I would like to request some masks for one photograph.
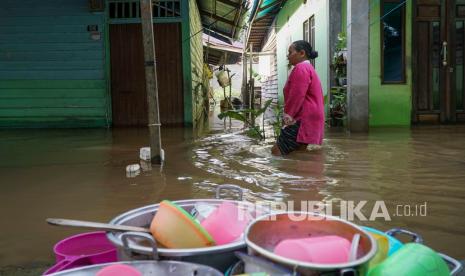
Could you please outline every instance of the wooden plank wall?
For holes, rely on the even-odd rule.
[[[276,51],[277,47],[276,38],[276,21],[274,21],[265,38],[264,46],[261,51],[271,52],[276,53],[270,58],[271,64],[270,63],[271,70],[271,74],[266,80],[262,86],[262,101],[264,104],[267,100],[272,99],[273,105],[277,105],[279,100],[278,97],[279,93],[278,92],[278,81],[277,58]],[[275,119],[275,114],[271,112],[267,112],[265,115],[265,119]]]
[[[0,0],[0,127],[91,127],[108,126],[110,119],[107,89],[105,74],[105,50],[104,13],[90,13],[87,0],[22,0]],[[97,25],[100,36],[100,40],[92,40],[88,25]]]
[[[197,4],[195,0],[189,0],[189,14],[190,38],[192,81],[193,98],[192,103],[193,123],[195,126],[203,124],[208,114],[208,96],[205,92],[207,88],[204,86],[209,85],[209,80],[204,79],[204,57],[202,39],[202,24]]]

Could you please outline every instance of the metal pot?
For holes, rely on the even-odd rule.
[[[155,259],[159,258],[163,259],[184,261],[208,265],[224,271],[237,261],[233,251],[246,251],[246,245],[243,239],[229,244],[209,247],[182,249],[176,249],[158,248],[152,236],[147,234],[130,232],[124,233],[108,232],[107,237],[118,249],[119,260]],[[248,202],[242,201],[242,189],[234,185],[222,185],[217,188],[216,195],[217,199],[198,199],[173,201],[178,205],[190,213],[194,207],[196,203],[205,203],[217,206],[221,205],[223,202],[228,201],[238,205],[240,209],[244,210],[250,213],[253,218],[269,213],[269,209]],[[156,204],[132,210],[122,214],[110,221],[111,224],[145,227],[149,226],[160,205]],[[239,193],[239,201],[219,199],[221,192],[226,190],[235,191]]]
[[[102,264],[89,266],[68,270],[50,275],[51,276],[82,276],[95,275],[102,269],[110,265],[119,264],[128,265],[136,269],[144,275],[165,276],[165,275],[176,276],[202,275],[209,276],[222,276],[223,274],[216,269],[203,265],[173,261],[129,261],[127,262],[119,262]]]
[[[258,255],[277,263],[291,268],[295,271],[304,275],[318,275],[322,274],[349,275],[364,275],[366,272],[366,266],[369,260],[375,255],[377,248],[376,242],[372,236],[356,225],[336,217],[320,215],[315,213],[297,212],[286,212],[275,214],[268,214],[258,218],[250,224],[246,230],[246,234],[245,239],[248,249],[250,255]],[[328,235],[338,235],[351,241],[355,234],[360,234],[360,240],[358,244],[356,261],[334,264],[323,264],[299,261],[283,257],[273,253],[274,249],[279,242],[286,239],[323,236]]]

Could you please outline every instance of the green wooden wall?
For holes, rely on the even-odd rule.
[[[413,9],[412,5],[412,1],[407,1],[405,9],[406,13],[405,16],[406,24],[405,29],[406,65],[406,82],[403,84],[382,84],[381,75],[381,34],[380,21],[381,13],[379,3],[372,5],[370,15],[370,47],[369,58],[370,62],[369,67],[369,108],[370,112],[369,123],[370,127],[387,126],[410,126],[411,122],[412,98],[412,13]]]
[[[198,7],[195,0],[189,0],[189,10],[190,36],[191,62],[190,66],[192,77],[192,109],[193,123],[196,127],[201,124],[206,120],[208,104],[208,94],[207,94],[209,82],[208,79],[205,83],[204,68],[203,69],[204,61],[202,35],[202,25]]]
[[[91,127],[108,126],[111,120],[109,100],[107,89],[104,42],[106,33],[104,13],[90,13],[87,0],[49,0],[45,1],[35,0],[1,0],[0,6],[0,127]],[[96,24],[101,35],[100,40],[93,40],[87,26]]]

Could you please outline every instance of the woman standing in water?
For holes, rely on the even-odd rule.
[[[305,150],[308,144],[317,144],[321,146],[324,134],[324,105],[323,94],[320,80],[314,68],[309,61],[309,59],[315,59],[318,55],[307,41],[300,40],[294,42],[289,46],[287,58],[294,67],[288,79],[284,88],[284,114],[283,118],[284,126],[278,139],[276,144],[272,147],[272,154],[277,155],[286,155],[295,150]]]

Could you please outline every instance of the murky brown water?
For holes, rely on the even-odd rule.
[[[138,162],[138,149],[146,144],[147,131],[141,129],[87,130],[0,130],[0,199],[2,226],[0,233],[0,266],[26,266],[32,263],[53,262],[52,246],[61,239],[80,230],[48,226],[44,218],[55,217],[100,221],[107,221],[124,211],[168,199],[207,198],[213,197],[213,190],[218,184],[229,183],[240,185],[247,190],[246,195],[247,200],[299,201],[304,200],[368,200],[368,205],[382,199],[392,215],[399,204],[418,205],[427,202],[427,216],[391,216],[392,221],[376,220],[362,223],[385,230],[394,227],[402,227],[420,233],[431,247],[461,260],[465,257],[465,127],[461,126],[433,127],[407,129],[376,129],[367,134],[349,134],[338,131],[329,131],[322,149],[283,158],[274,158],[268,153],[270,145],[259,144],[239,134],[225,133],[219,130],[203,138],[194,138],[190,129],[163,129],[163,145],[167,161],[161,169],[156,167],[133,178],[126,178],[125,165]],[[222,129],[222,122],[216,122],[213,128]],[[370,215],[371,208],[364,208]]]

